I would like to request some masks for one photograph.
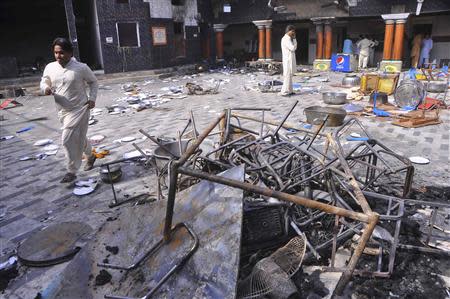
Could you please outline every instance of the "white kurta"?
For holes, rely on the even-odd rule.
[[[374,46],[375,44],[374,42],[365,38],[363,39],[357,43],[357,47],[359,48],[359,67],[362,68],[366,68],[367,66],[368,60],[370,53],[370,48]]]
[[[46,66],[41,80],[40,87],[43,93],[48,86],[53,90],[54,97],[58,112],[58,117],[62,125],[62,144],[65,150],[68,161],[67,170],[71,173],[76,173],[81,165],[83,152],[87,156],[91,155],[91,146],[86,136],[87,132],[90,113],[87,104],[88,100],[95,102],[98,89],[97,79],[92,71],[86,64],[78,62],[75,58],[71,58],[65,67],[61,66],[57,61],[50,63]],[[89,97],[86,93],[86,82],[89,87]]]
[[[283,68],[283,85],[281,90],[281,94],[288,94],[293,92],[292,77],[296,69],[296,59],[295,52],[297,48],[297,43],[296,39],[292,39],[289,35],[285,34],[281,41],[282,56]]]

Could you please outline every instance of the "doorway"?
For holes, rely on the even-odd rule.
[[[309,40],[309,29],[307,28],[298,28],[300,29],[296,29],[296,33],[297,47],[296,56],[297,64],[308,64]]]
[[[73,1],[73,6],[76,22],[77,37],[81,62],[88,64],[93,69],[101,69],[103,64],[102,61],[101,49],[99,33],[97,26],[97,19],[96,0],[83,0],[79,1]]]
[[[185,40],[184,35],[185,37],[184,30],[184,23],[182,22],[175,22],[173,23],[174,27],[174,40],[175,58],[182,58],[186,57],[185,46]]]
[[[424,35],[429,34],[431,35],[432,29],[432,24],[415,24],[413,27],[413,34],[414,36],[418,34],[420,34]]]

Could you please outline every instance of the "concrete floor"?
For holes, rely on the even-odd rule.
[[[23,106],[1,111],[0,136],[15,135],[12,139],[0,141],[0,262],[9,257],[18,244],[33,233],[49,225],[65,221],[82,221],[97,229],[111,214],[108,205],[112,198],[110,185],[101,184],[94,193],[80,198],[72,194],[72,189],[58,183],[65,172],[64,150],[60,148],[57,154],[42,160],[19,161],[20,157],[39,153],[40,148],[33,145],[38,139],[49,138],[60,146],[61,124],[57,121],[53,98],[48,97],[27,97]],[[189,111],[193,109],[199,132],[226,107],[271,107],[270,118],[279,121],[295,101],[300,101],[288,121],[294,123],[305,121],[304,108],[314,105],[323,105],[320,93],[282,97],[274,93],[264,93],[244,90],[244,85],[250,84],[250,80],[262,81],[275,78],[263,73],[244,74],[202,73],[199,77],[183,79],[182,75],[164,79],[149,75],[154,82],[144,85],[145,79],[136,82],[145,92],[162,93],[162,87],[183,85],[187,82],[195,82],[203,86],[212,85],[206,80],[217,79],[225,80],[217,95],[189,96],[183,99],[174,99],[157,107],[137,112],[133,109],[120,115],[109,115],[104,107],[119,104],[118,99],[125,95],[120,86],[131,81],[129,77],[112,81],[102,81],[96,106],[103,109],[101,115],[94,116],[99,122],[89,127],[88,136],[100,134],[107,136],[103,143],[111,149],[111,154],[96,164],[121,158],[124,153],[135,150],[131,143],[116,143],[112,141],[128,136],[136,137],[139,145],[143,148],[153,149],[154,145],[148,140],[144,140],[138,130],[143,129],[153,135],[175,137],[177,130],[182,130],[188,119]],[[398,153],[407,156],[424,156],[432,161],[427,165],[417,165],[413,187],[449,184],[449,162],[450,110],[443,110],[440,115],[442,124],[414,129],[402,128],[372,117],[359,117],[370,134]],[[56,275],[64,268],[65,263],[57,266],[40,269],[24,268],[22,277],[11,283],[7,291],[7,298],[32,298],[46,284],[46,278]],[[146,191],[155,192],[154,172],[134,163],[123,165],[124,179],[117,186],[121,198]],[[344,73],[323,73],[320,78],[329,77],[330,81],[310,84],[321,88],[321,91],[338,89],[330,84],[340,84]],[[80,172],[79,179],[98,175],[98,167],[88,172]],[[35,128],[23,133],[15,132],[31,125]],[[294,77],[294,82],[300,82],[300,77]],[[362,101],[367,105],[367,98]]]

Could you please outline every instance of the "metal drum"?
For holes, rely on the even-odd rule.
[[[423,84],[419,81],[413,80],[402,80],[394,92],[394,99],[397,106],[402,107],[412,107],[416,108],[424,99],[426,95],[426,91]]]

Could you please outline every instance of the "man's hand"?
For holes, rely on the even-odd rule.
[[[95,106],[95,102],[93,101],[89,101],[87,102],[88,108],[89,109],[93,109]]]
[[[51,88],[50,87],[46,87],[45,92],[44,91],[45,95],[52,95],[53,93]]]

